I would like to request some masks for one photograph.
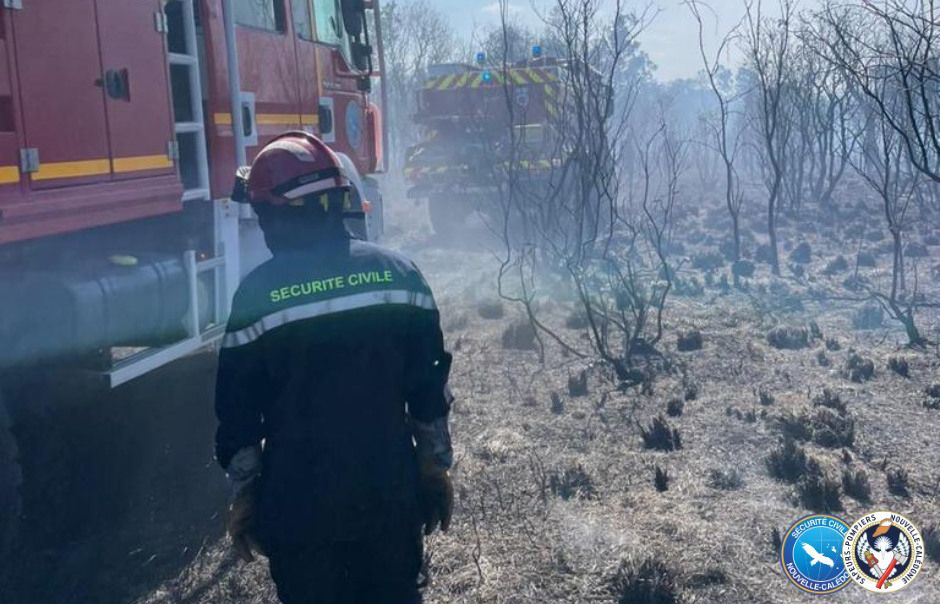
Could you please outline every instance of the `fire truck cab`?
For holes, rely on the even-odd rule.
[[[262,259],[256,225],[249,208],[228,202],[237,165],[248,163],[267,141],[286,130],[301,129],[318,135],[342,156],[368,215],[349,226],[363,238],[380,236],[382,201],[374,175],[384,169],[381,115],[381,36],[378,0],[4,0],[0,9],[0,384],[36,367],[65,367],[99,376],[113,387],[217,342],[224,329],[230,300],[241,276]],[[0,550],[10,544],[19,509],[15,443],[9,429],[17,403],[0,395]]]

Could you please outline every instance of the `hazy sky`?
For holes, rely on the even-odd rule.
[[[694,77],[701,68],[701,61],[697,46],[697,25],[682,0],[652,0],[653,9],[660,13],[640,38],[641,45],[658,66],[657,78],[664,81],[679,78]],[[479,28],[500,23],[497,0],[429,0],[431,4],[437,7],[450,17],[459,33],[468,37]],[[737,23],[743,14],[741,0],[709,0],[713,12],[705,12],[706,42],[713,48],[720,38]],[[513,19],[537,29],[540,22],[536,12],[539,7],[551,6],[546,0],[510,0],[510,10]],[[763,0],[765,13],[775,14],[779,7],[778,0]],[[800,6],[814,6],[818,0],[802,0]],[[739,61],[740,55],[736,48],[730,57],[730,61]],[[635,6],[645,6],[645,0],[636,0]]]

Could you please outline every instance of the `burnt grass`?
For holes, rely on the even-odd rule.
[[[878,325],[868,303],[842,285],[855,271],[857,239],[848,235],[877,214],[855,210],[782,219],[779,234],[783,277],[777,279],[754,253],[766,240],[761,206],[753,203],[741,220],[749,234],[742,246],[754,269],[735,286],[730,260],[719,251],[729,235],[722,210],[685,210],[678,225],[689,259],[677,272],[684,285],[667,303],[664,335],[656,349],[663,357],[637,359],[644,381],[622,388],[605,365],[564,352],[551,338],[544,338],[544,363],[519,307],[505,301],[498,314],[494,263],[489,253],[429,246],[413,235],[391,241],[416,260],[434,289],[454,358],[451,385],[457,398],[452,413],[456,495],[455,513],[450,532],[426,540],[431,579],[425,601],[433,604],[508,603],[649,603],[798,604],[807,598],[784,578],[775,544],[792,523],[810,513],[835,513],[849,522],[876,508],[902,511],[922,529],[940,526],[940,444],[940,411],[928,404],[930,387],[940,381],[940,358],[935,348],[908,350],[903,329],[887,315]],[[137,604],[275,602],[265,565],[235,563],[223,542],[217,542]],[[585,323],[573,297],[556,291],[533,300],[540,320],[585,351]],[[884,247],[864,240],[861,250],[875,265],[858,267],[859,278],[883,288],[890,276],[891,256]],[[927,245],[927,258],[917,258],[920,294],[933,301],[940,299],[940,285],[930,269],[940,264],[940,247]],[[940,577],[928,568],[904,593],[903,601],[935,601]],[[917,322],[925,337],[938,338],[938,309],[921,309]],[[827,602],[855,602],[859,592],[851,587],[827,597]],[[693,346],[679,336],[699,332],[704,347]],[[801,262],[796,273],[786,267],[793,251]],[[926,238],[929,220],[909,237]],[[795,247],[804,240],[813,251],[808,257]],[[938,556],[937,533],[931,532],[931,551]],[[903,373],[891,359],[901,357],[907,362]]]

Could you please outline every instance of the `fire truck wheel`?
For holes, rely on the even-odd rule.
[[[434,198],[427,201],[431,224],[438,238],[449,241],[464,235],[467,219],[474,209],[461,199],[444,199]]]
[[[16,537],[21,514],[21,499],[20,488],[22,481],[21,469],[18,460],[18,449],[12,429],[12,419],[4,403],[1,390],[0,393],[0,560],[4,559],[10,551]]]

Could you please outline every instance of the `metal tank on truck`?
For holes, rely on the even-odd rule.
[[[375,239],[381,234],[382,199],[374,175],[384,170],[382,121],[374,85],[381,85],[381,37],[378,0],[13,0],[0,7],[0,427],[0,553],[11,550],[22,518],[24,495],[59,479],[51,467],[40,476],[21,471],[43,443],[16,441],[18,415],[39,400],[4,395],[29,376],[48,381],[65,371],[116,387],[187,355],[213,347],[222,336],[232,294],[241,276],[258,260],[251,243],[258,240],[255,218],[228,201],[237,166],[247,164],[264,144],[288,129],[314,132],[338,153],[356,185],[364,216],[348,224],[361,237]]]
[[[409,198],[426,200],[432,225],[438,235],[450,237],[461,233],[471,213],[480,212],[487,221],[498,227],[503,219],[500,199],[505,198],[510,178],[518,179],[517,189],[532,193],[551,186],[552,176],[569,161],[561,134],[565,129],[566,66],[563,62],[542,56],[540,47],[534,47],[531,59],[504,65],[489,66],[484,52],[478,54],[476,64],[447,64],[430,66],[424,87],[418,93],[418,110],[414,119],[422,130],[422,140],[407,151],[405,170]]]

